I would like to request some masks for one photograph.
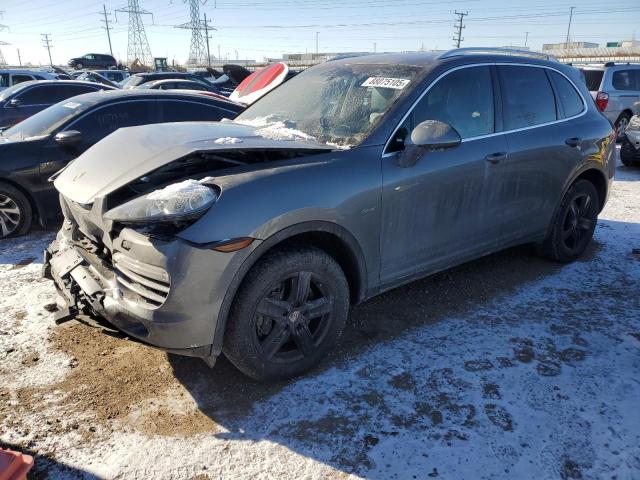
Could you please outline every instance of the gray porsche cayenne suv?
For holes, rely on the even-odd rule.
[[[58,320],[80,313],[100,316],[131,337],[175,353],[201,357],[211,366],[222,352],[245,374],[264,381],[292,377],[316,365],[337,342],[345,326],[350,306],[404,283],[517,244],[535,243],[546,256],[561,262],[574,261],[586,248],[608,195],[615,167],[615,134],[608,120],[598,111],[577,70],[540,55],[498,50],[460,49],[441,54],[421,53],[378,55],[330,61],[304,71],[251,106],[234,121],[169,124],[123,128],[99,142],[61,172],[55,180],[65,218],[57,238],[45,253],[45,276],[52,279],[68,303]]]

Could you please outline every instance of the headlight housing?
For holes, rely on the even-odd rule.
[[[104,215],[104,219],[129,224],[137,224],[187,221],[198,218],[214,204],[218,196],[216,191],[209,186],[203,184],[209,178],[198,181],[190,179],[164,187],[141,196],[108,211]]]

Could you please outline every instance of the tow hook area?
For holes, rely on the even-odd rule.
[[[71,320],[75,319],[79,312],[77,308],[73,306],[68,306],[61,309],[54,313],[54,320],[57,326]]]

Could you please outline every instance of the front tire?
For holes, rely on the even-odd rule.
[[[542,253],[548,258],[565,263],[576,260],[585,250],[592,238],[595,228],[599,211],[599,198],[597,190],[592,183],[587,180],[579,180],[572,185],[563,198],[550,233],[542,244]]]
[[[273,381],[287,379],[298,375],[315,366],[334,347],[343,331],[349,308],[349,287],[343,271],[336,261],[322,250],[312,247],[299,246],[273,251],[260,260],[249,272],[234,300],[225,334],[223,352],[238,369],[250,377],[260,381]]]
[[[9,237],[22,235],[28,232],[32,225],[33,215],[30,202],[21,191],[10,185],[0,183],[0,239],[9,238]]]
[[[85,67],[84,66],[82,63],[78,63],[78,65],[77,63],[75,67],[76,69],[77,70],[81,70]]]

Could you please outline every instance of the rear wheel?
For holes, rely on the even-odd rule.
[[[30,203],[23,193],[10,185],[0,183],[0,239],[24,234],[30,229],[32,222],[32,211]]]
[[[618,143],[622,141],[626,136],[625,132],[631,118],[631,115],[627,112],[623,112],[618,118],[615,123],[616,137]]]
[[[640,155],[635,149],[633,145],[625,138],[622,143],[620,150],[620,157],[621,161],[625,166],[630,167],[637,165],[640,163],[637,159]]]
[[[599,199],[597,190],[592,183],[586,180],[579,180],[572,185],[563,199],[550,233],[541,246],[544,255],[556,261],[565,262],[574,261],[582,254],[591,240],[595,229],[599,207]]]
[[[323,251],[312,247],[293,247],[269,253],[254,266],[247,276],[235,299],[225,334],[223,352],[236,367],[248,376],[261,381],[270,381],[286,379],[300,374],[316,365],[336,343],[342,332],[347,318],[349,305],[349,289],[344,273],[335,260]]]

